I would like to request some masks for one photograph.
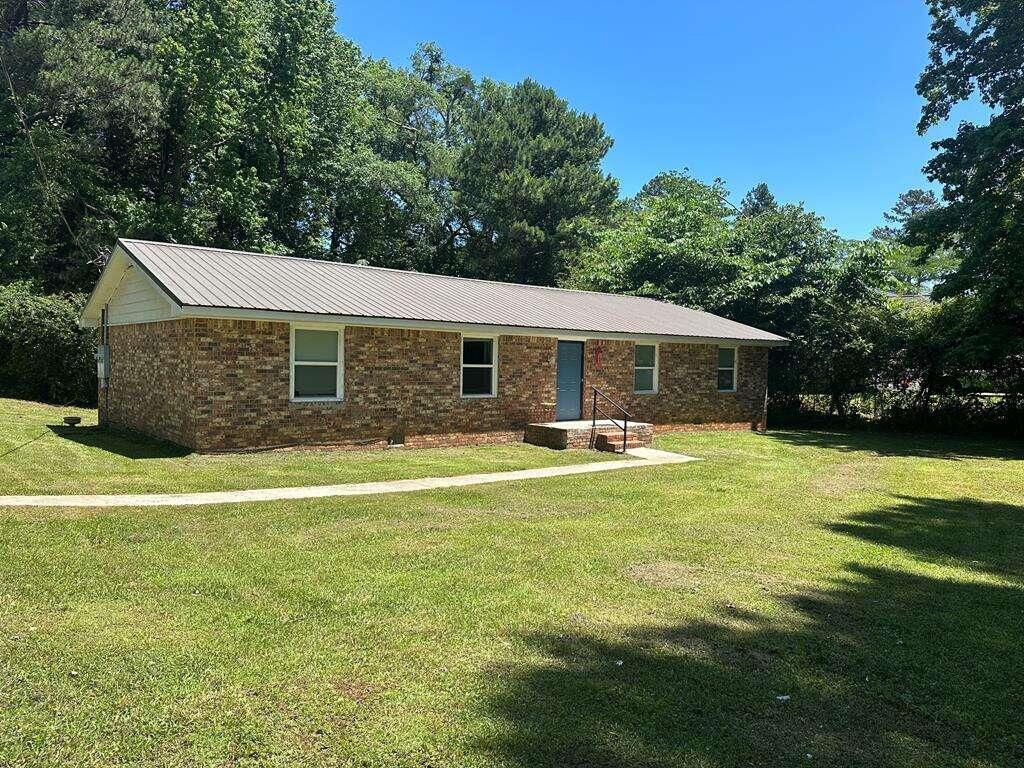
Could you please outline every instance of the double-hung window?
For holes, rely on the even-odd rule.
[[[307,326],[292,326],[291,335],[291,398],[297,401],[332,401],[341,400],[343,396],[343,331],[339,328],[335,329]]]
[[[497,383],[496,350],[496,340],[492,338],[463,337],[462,344],[461,379],[461,395],[465,398],[492,397],[496,395]]]
[[[640,394],[652,394],[657,392],[657,373],[658,351],[657,344],[636,344],[634,348],[634,392]]]
[[[737,347],[718,347],[717,382],[717,388],[719,392],[736,392]]]

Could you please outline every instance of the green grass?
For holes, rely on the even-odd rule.
[[[701,456],[704,462],[386,497],[178,509],[0,510],[0,765],[463,766],[1010,766],[1024,763],[1024,447],[997,442],[810,432],[666,435],[657,446]]]
[[[382,450],[281,450],[258,453],[209,455],[192,454],[179,446],[127,433],[114,432],[98,427],[96,410],[65,408],[0,398],[0,495],[177,492],[210,491],[348,483],[502,471],[607,460],[613,456],[583,450],[557,451],[521,444],[454,449]],[[78,427],[63,427],[62,416],[79,415],[83,421]]]

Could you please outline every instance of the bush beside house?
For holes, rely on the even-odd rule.
[[[97,385],[93,354],[94,334],[92,330],[78,328],[78,318],[86,297],[79,294],[40,295],[29,282],[19,282],[0,287],[0,394],[62,405],[95,406]]]

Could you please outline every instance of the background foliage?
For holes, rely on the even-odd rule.
[[[97,385],[92,332],[78,328],[77,320],[85,301],[84,295],[38,295],[27,282],[0,287],[0,391],[21,398],[68,405],[86,405],[95,403]]]
[[[795,417],[810,411],[908,426],[973,423],[1019,430],[1024,354],[1024,14],[1018,2],[932,0],[931,57],[917,88],[925,101],[919,131],[944,121],[955,104],[976,95],[994,110],[988,125],[962,124],[953,138],[940,142],[926,171],[943,191],[907,190],[867,241],[845,241],[802,205],[779,201],[762,182],[733,206],[724,182],[703,183],[682,170],[660,172],[632,199],[618,199],[618,183],[600,168],[612,142],[596,116],[578,112],[549,88],[531,80],[510,84],[477,79],[432,44],[423,44],[403,67],[367,57],[334,31],[334,7],[325,0],[199,0],[182,3],[134,0],[7,0],[2,19],[0,133],[0,284],[30,281],[4,291],[5,306],[39,322],[39,339],[7,308],[4,390],[54,400],[83,398],[81,339],[61,322],[91,286],[117,235],[277,252],[485,278],[637,294],[704,309],[788,336],[794,343],[777,354],[770,383],[775,411]],[[62,363],[28,370],[24,350],[66,355]]]
[[[476,80],[449,62],[435,45],[422,45],[406,69],[368,59],[334,31],[333,6],[324,0],[207,0],[171,5],[143,0],[12,0],[3,21],[3,62],[9,77],[0,109],[0,145],[6,158],[0,178],[0,282],[34,278],[48,291],[88,290],[117,235],[271,251],[550,284],[561,274],[566,257],[581,250],[595,222],[603,222],[618,193],[617,182],[599,169],[611,142],[597,118],[574,111],[550,89],[530,80],[514,85]]]

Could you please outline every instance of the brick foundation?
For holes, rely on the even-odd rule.
[[[498,340],[498,397],[463,400],[459,394],[461,335],[451,332],[347,326],[344,330],[344,401],[335,403],[295,403],[290,400],[290,329],[288,323],[191,318],[110,328],[111,368],[110,388],[100,391],[100,417],[103,424],[141,431],[204,452],[302,445],[382,446],[392,442],[414,447],[519,442],[528,423],[555,420],[555,338],[503,334]],[[584,392],[595,385],[625,405],[635,420],[652,422],[658,431],[706,425],[711,428],[763,428],[768,350],[755,347],[740,348],[736,393],[716,392],[716,346],[692,344],[660,344],[658,394],[633,394],[633,342],[591,340],[585,343]],[[590,401],[585,397],[584,416],[589,415]]]

